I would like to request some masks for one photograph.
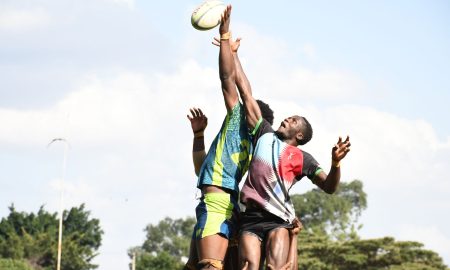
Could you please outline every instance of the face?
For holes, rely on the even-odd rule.
[[[283,120],[280,125],[276,133],[284,139],[291,139],[297,137],[300,139],[303,137],[303,134],[301,133],[303,122],[301,117],[296,115],[287,118]]]

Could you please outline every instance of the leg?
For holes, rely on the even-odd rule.
[[[236,206],[235,199],[226,193],[206,193],[202,201],[197,208],[197,222],[194,234],[196,241],[199,263],[199,269],[222,269],[228,246],[228,239],[232,236],[236,226],[235,218],[238,212]]]
[[[210,260],[223,262],[227,251],[228,245],[228,239],[218,234],[207,236],[197,241],[199,263],[202,264],[202,269],[215,269],[222,270],[218,266],[204,261],[206,260]],[[203,265],[202,261],[205,262]]]
[[[241,235],[239,243],[239,267],[242,268],[247,262],[248,264],[246,269],[251,270],[258,270],[260,261],[261,253],[261,241],[255,234],[243,232]]]
[[[237,239],[233,239],[229,241],[229,243],[227,253],[224,262],[224,270],[241,270],[238,266],[238,259],[239,255],[238,250]]]
[[[198,258],[196,244],[196,242],[192,237],[190,245],[189,257],[187,262],[183,270],[196,270],[198,262]]]
[[[290,241],[289,233],[288,229],[284,228],[278,228],[269,232],[266,245],[266,263],[272,265],[274,269],[279,269],[286,264],[287,258],[289,253]]]

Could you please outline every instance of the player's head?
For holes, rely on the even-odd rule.
[[[263,118],[271,124],[269,125],[273,125],[274,117],[274,113],[272,109],[270,108],[268,104],[260,100],[257,100],[258,105],[260,109],[262,117]]]
[[[311,140],[313,134],[313,130],[308,120],[304,117],[296,115],[287,118],[282,122],[276,133],[281,140],[290,140],[295,138],[297,145],[303,145]]]

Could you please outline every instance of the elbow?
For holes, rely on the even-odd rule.
[[[327,187],[323,190],[328,194],[330,194],[330,195],[335,193],[337,189],[337,186],[330,186],[332,187]]]
[[[232,72],[222,72],[224,71],[220,72],[219,76],[221,81],[223,82],[231,80],[234,82],[235,80],[235,72],[231,71]]]

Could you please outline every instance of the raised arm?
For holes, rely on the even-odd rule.
[[[221,23],[219,28],[220,38],[219,67],[219,72],[221,83],[222,90],[227,111],[231,111],[234,106],[239,102],[239,98],[236,89],[235,78],[236,74],[235,65],[230,46],[229,40],[231,36],[229,29],[231,10],[231,5],[228,5],[222,14]]]
[[[201,109],[197,108],[191,108],[190,110],[191,116],[187,114],[187,118],[189,119],[194,136],[193,141],[193,147],[192,154],[195,173],[198,176],[202,165],[206,155],[205,149],[204,138],[204,131],[207,126],[207,118],[204,114]]]
[[[340,169],[340,162],[347,154],[350,150],[351,142],[350,144],[349,136],[347,136],[346,140],[344,142],[340,136],[338,141],[332,149],[332,164],[328,175],[323,171],[318,174],[313,180],[316,185],[326,192],[330,194],[334,193],[338,186],[340,179],[341,174]]]
[[[246,111],[246,115],[247,123],[250,129],[253,130],[261,118],[261,112],[259,107],[256,101],[252,95],[252,91],[250,83],[247,77],[244,72],[238,56],[237,51],[234,55],[236,70],[236,83],[240,95],[244,104]]]
[[[221,35],[220,42],[219,67],[220,75],[221,73],[222,88],[224,92],[224,97],[226,90],[232,88],[227,88],[229,84],[233,83],[233,91],[236,83],[242,84],[238,89],[246,110],[246,117],[249,128],[254,129],[261,117],[261,112],[257,103],[253,97],[248,82],[248,88],[245,84],[246,76],[244,79],[242,68],[239,61],[236,63],[233,55],[232,54],[229,39],[231,38],[231,34],[229,31],[230,16],[231,10],[231,5],[228,5],[222,17],[222,20],[219,31]],[[237,75],[236,66],[238,66],[242,72],[238,82],[236,77]],[[230,78],[231,75],[233,82],[225,80]],[[231,65],[230,61],[232,61],[233,69],[230,65]],[[235,102],[239,102],[237,98]],[[227,98],[225,98],[226,102],[227,104]]]
[[[237,38],[237,39],[233,41],[234,40],[230,37],[229,41],[235,64],[235,73],[236,71],[235,79],[236,85],[239,91],[239,92],[244,91],[245,91],[251,94],[252,92],[250,83],[243,69],[238,56],[238,48],[239,50],[241,38]],[[220,47],[220,39],[216,37],[214,37],[212,44],[216,45],[216,46]]]

